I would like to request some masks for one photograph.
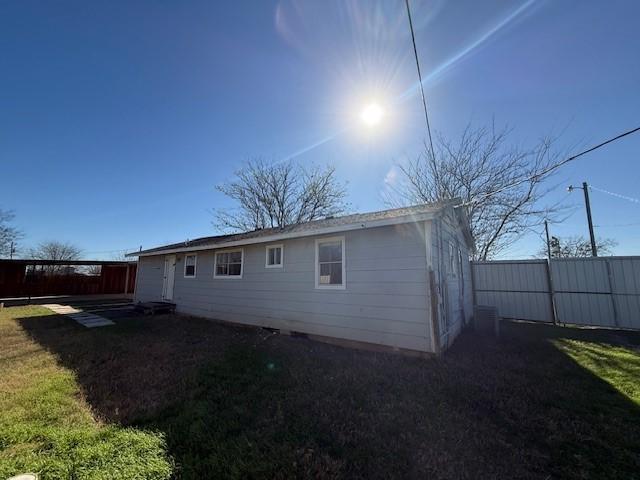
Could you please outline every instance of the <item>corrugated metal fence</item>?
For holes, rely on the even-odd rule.
[[[549,261],[543,260],[523,260],[476,262],[472,263],[475,304],[497,306],[500,317],[537,321],[552,322],[555,314],[557,322],[564,323],[636,329],[640,329],[640,257],[598,257],[592,258],[556,259]]]

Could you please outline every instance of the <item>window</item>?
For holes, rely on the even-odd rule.
[[[184,278],[192,278],[196,276],[196,269],[197,255],[192,254],[190,255],[185,255],[184,270]]]
[[[344,258],[344,237],[329,238],[316,240],[316,288],[339,289],[344,289],[346,285],[346,276]]]
[[[457,277],[458,271],[459,260],[460,254],[460,250],[456,248],[453,242],[449,242],[449,273]]]
[[[214,277],[229,278],[242,278],[243,264],[243,249],[233,250],[220,252],[216,252],[215,257]]]
[[[283,265],[283,245],[281,244],[279,245],[268,245],[266,248],[266,253],[265,268],[281,268]]]

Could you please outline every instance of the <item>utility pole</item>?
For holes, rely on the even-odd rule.
[[[548,225],[548,222],[545,218],[544,224],[545,228],[547,251],[548,258],[546,263],[545,261],[548,286],[549,286],[549,290],[551,309],[551,314],[553,323],[555,326],[558,322],[558,316],[555,295],[552,272],[552,267],[551,250]]]
[[[568,191],[571,192],[576,188],[582,189],[584,194],[587,217],[590,237],[591,249],[593,257],[597,257],[597,249],[594,232],[591,211],[589,196],[588,191],[589,188],[587,182],[583,182],[582,187],[575,187],[571,185],[568,187]]]
[[[544,222],[546,238],[546,243],[547,249],[548,259],[551,260],[551,251],[549,235],[548,222],[546,219]]]
[[[588,190],[588,186],[587,182],[583,182],[583,189],[585,200],[586,209],[589,229],[591,245],[592,255],[593,257],[597,257],[597,249],[594,232],[591,212],[589,196]]]

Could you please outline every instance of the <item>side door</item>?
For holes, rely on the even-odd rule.
[[[162,299],[165,301],[173,301],[173,296],[175,279],[176,259],[176,255],[166,255],[165,258],[164,270],[163,285]]]
[[[457,242],[449,241],[447,247],[447,258],[446,293],[447,323],[446,327],[447,331],[455,324],[462,320],[461,293],[462,295],[460,254]]]

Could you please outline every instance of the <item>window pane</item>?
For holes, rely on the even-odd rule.
[[[195,258],[197,258],[193,255],[189,255],[185,257],[185,260],[187,267],[195,265]]]
[[[320,262],[325,262],[330,261],[330,248],[325,244],[319,244],[318,249],[319,249],[318,254],[319,263]]]
[[[195,266],[193,265],[187,265],[186,268],[185,275],[188,276],[195,276]]]
[[[237,263],[233,264],[229,264],[228,271],[230,276],[231,275],[239,276],[241,273],[241,264]]]
[[[282,249],[280,248],[275,248],[274,251],[275,257],[274,264],[278,265],[282,264],[282,259],[281,261],[282,255]]]
[[[227,273],[227,265],[225,264],[218,264],[216,267],[216,275],[226,275]]]
[[[320,270],[319,283],[322,284],[330,284],[330,280],[331,264],[325,263],[324,264],[320,264]]]
[[[342,262],[336,262],[334,263],[320,263],[320,271],[319,284],[332,285],[342,285]]]
[[[341,285],[342,283],[342,264],[340,263],[332,263],[331,266],[331,277],[330,284],[335,285]]]
[[[242,258],[242,252],[238,251],[236,252],[231,252],[227,255],[229,255],[229,263],[240,263]]]
[[[342,251],[341,242],[336,242],[319,243],[319,262],[342,261]]]
[[[275,263],[274,255],[275,253],[275,249],[269,248],[268,251],[268,265],[274,265]]]

